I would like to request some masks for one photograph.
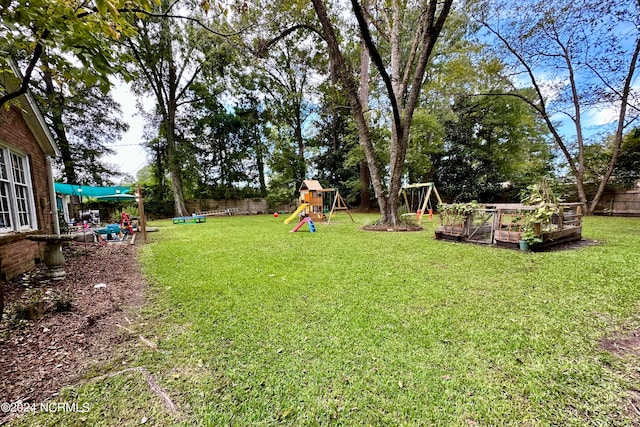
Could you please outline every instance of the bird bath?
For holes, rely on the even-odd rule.
[[[65,277],[66,273],[64,269],[64,257],[62,251],[62,243],[66,241],[71,241],[74,237],[70,235],[33,235],[26,238],[34,241],[46,243],[45,265],[47,266],[46,277],[47,277],[53,280],[61,280]]]

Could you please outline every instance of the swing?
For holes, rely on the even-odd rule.
[[[403,197],[407,211],[411,211],[403,215],[415,215],[419,225],[422,220],[425,211],[427,211],[431,221],[433,218],[433,208],[430,200],[432,193],[435,194],[437,202],[441,204],[443,203],[434,184],[430,182],[428,183],[409,184],[403,186],[400,191]],[[419,191],[419,197],[417,209],[413,212],[410,212],[414,209],[415,191]],[[411,191],[410,197],[407,196],[407,190]],[[411,203],[409,203],[409,198],[411,198]]]

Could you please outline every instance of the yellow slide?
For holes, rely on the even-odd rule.
[[[307,203],[302,203],[293,213],[291,216],[284,220],[284,223],[287,224],[297,217],[299,213],[309,206],[309,204]]]

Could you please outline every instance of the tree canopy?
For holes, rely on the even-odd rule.
[[[47,67],[66,80],[82,81],[89,87],[98,84],[105,93],[111,85],[109,77],[116,73],[122,64],[117,42],[135,33],[130,16],[147,12],[154,0],[8,0],[0,2],[0,54],[4,57],[11,57],[17,60],[21,66],[22,75],[17,77],[23,81],[17,90],[9,92],[0,88],[0,107],[26,92],[36,67],[43,66],[41,60],[45,51],[47,55]]]
[[[632,185],[636,177],[638,97],[636,68],[640,51],[638,5],[625,2],[483,0],[464,4],[450,0],[352,0],[342,3],[319,0],[268,1],[130,0],[0,0],[0,51],[18,62],[24,83],[15,91],[0,88],[0,105],[10,103],[31,84],[43,106],[62,151],[65,179],[101,182],[109,168],[98,160],[127,128],[107,90],[119,77],[130,83],[136,97],[153,99],[153,109],[144,114],[147,126],[144,143],[154,159],[147,171],[149,189],[164,212],[171,203],[175,214],[186,215],[185,198],[267,196],[274,201],[293,199],[301,180],[313,178],[347,193],[349,203],[376,201],[384,224],[398,224],[398,194],[403,183],[434,181],[446,199],[459,200],[505,198],[544,175],[569,173],[579,200],[593,209],[607,185]],[[613,111],[616,118],[596,130],[593,117],[604,111]]]

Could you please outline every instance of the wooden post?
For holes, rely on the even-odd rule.
[[[418,218],[418,222],[419,226],[421,224],[424,213],[428,205],[431,195],[432,191],[435,187],[430,183],[428,186],[428,189],[419,212],[417,216]]]
[[[338,190],[336,188],[335,193],[335,195],[334,200],[331,211],[329,215],[329,218],[327,223],[329,224],[331,220],[331,218],[335,210],[346,210],[347,213],[353,222],[355,223],[355,221],[351,215],[348,208],[346,204],[340,195]]]
[[[140,184],[137,185],[137,190],[136,194],[138,203],[139,221],[138,225],[141,229],[142,234],[144,243],[148,242],[147,238],[146,229],[146,219],[144,209],[144,202]]]

